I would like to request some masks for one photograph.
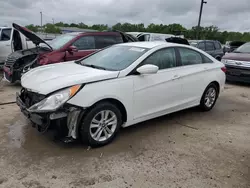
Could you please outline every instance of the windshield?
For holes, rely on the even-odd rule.
[[[112,46],[108,48],[107,48],[96,53],[82,60],[81,64],[86,66],[90,66],[94,68],[98,68],[108,70],[112,70],[119,71],[124,69],[131,65],[134,61],[144,54],[148,49],[147,48],[143,48],[130,46]]]
[[[57,37],[49,42],[49,45],[55,50],[62,48],[63,46],[74,38],[76,37],[73,35],[69,35],[65,34],[67,35],[62,35]]]
[[[250,43],[246,43],[236,49],[234,52],[239,53],[250,53]]]

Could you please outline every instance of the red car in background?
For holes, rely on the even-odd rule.
[[[112,45],[120,43],[138,41],[136,38],[128,34],[123,33],[119,31],[92,32],[74,32],[66,34],[61,35],[57,37],[48,43],[41,39],[34,33],[26,28],[13,23],[13,28],[14,28],[23,34],[37,46],[30,49],[16,51],[10,54],[7,58],[3,67],[5,79],[12,83],[21,79],[21,76],[26,72],[33,68],[44,65],[63,62],[67,61],[76,60],[86,56],[98,50],[106,47]]]

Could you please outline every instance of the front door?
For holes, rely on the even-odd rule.
[[[179,105],[181,88],[181,83],[179,82],[178,73],[176,65],[176,57],[174,48],[167,48],[159,51],[155,52],[142,62],[142,64],[140,65],[151,64],[155,65],[159,67],[159,71],[155,74],[147,75],[139,75],[133,76],[134,82],[134,119],[144,118],[157,116],[165,114],[168,111],[174,111],[174,108]]]
[[[66,52],[65,60],[67,61],[76,60],[86,56],[96,51],[95,43],[95,39],[94,36],[82,36],[74,42],[73,41],[72,46],[74,46],[79,50],[76,52]]]

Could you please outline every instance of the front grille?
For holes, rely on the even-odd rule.
[[[227,70],[226,74],[234,76],[246,77],[250,77],[250,68],[247,67],[245,68],[233,66],[226,66]]]
[[[28,108],[44,99],[45,97],[44,95],[32,92],[27,90],[28,89],[23,88],[21,91],[21,93],[20,97],[25,104],[27,108]]]

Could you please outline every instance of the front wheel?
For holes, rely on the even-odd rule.
[[[203,111],[207,111],[211,110],[214,106],[218,97],[219,91],[218,92],[218,87],[213,83],[211,83],[206,89],[204,92],[200,102],[200,107]]]
[[[109,143],[114,139],[116,135],[119,130],[122,123],[122,116],[120,111],[116,106],[111,103],[107,102],[101,102],[94,106],[86,115],[83,119],[82,122],[80,129],[80,134],[82,141],[92,147],[98,147],[103,146]]]

